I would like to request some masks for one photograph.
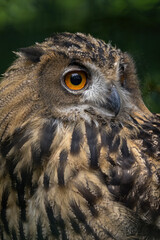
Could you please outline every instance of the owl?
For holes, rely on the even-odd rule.
[[[66,33],[56,34],[43,42],[27,48],[22,48],[17,52],[18,58],[6,72],[0,85],[0,236],[2,240],[141,240],[160,240],[160,115],[152,114],[143,103],[133,60],[128,54],[103,41],[81,33]]]

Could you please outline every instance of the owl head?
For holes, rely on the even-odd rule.
[[[101,40],[79,33],[76,34],[66,33],[57,34],[40,44],[27,48],[23,48],[17,53],[20,57],[6,74],[10,74],[11,72],[15,71],[26,79],[31,87],[31,98],[36,94],[36,99],[40,101],[46,113],[57,117],[72,121],[78,118],[90,119],[92,115],[99,116],[104,119],[109,119],[123,116],[127,117],[130,112],[138,108],[144,111],[148,111],[145,107],[141,99],[138,83],[133,62],[131,58],[128,54],[124,53]]]
[[[49,118],[56,118],[66,121],[76,121],[80,119],[87,121],[107,121],[126,118],[133,112],[141,111],[150,114],[149,110],[145,106],[142,100],[133,61],[129,55],[108,44],[101,40],[93,38],[92,36],[79,33],[74,34],[70,33],[55,34],[55,35],[41,43],[37,43],[33,46],[21,49],[17,52],[18,58],[4,75],[5,79],[1,84],[1,108],[5,105],[8,106],[5,109],[12,119],[12,124],[16,127],[32,116],[43,116]],[[2,90],[5,88],[8,92],[8,96],[4,90],[4,96]],[[1,114],[2,121],[6,115]],[[21,108],[21,112],[16,110]]]

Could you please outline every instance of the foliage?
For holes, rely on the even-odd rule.
[[[12,51],[20,47],[31,45],[36,41],[41,41],[46,37],[51,35],[55,32],[67,31],[76,32],[84,32],[89,33],[96,37],[104,39],[107,42],[112,40],[112,44],[115,44],[124,51],[129,52],[133,57],[136,63],[138,70],[138,75],[141,80],[140,82],[143,92],[143,96],[146,103],[151,110],[156,112],[160,111],[160,72],[159,63],[160,49],[159,45],[160,39],[160,33],[159,29],[160,25],[160,0],[65,0],[0,0],[0,27],[1,59],[0,72],[2,73],[14,59]]]

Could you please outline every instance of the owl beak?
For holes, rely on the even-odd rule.
[[[106,103],[107,107],[106,105],[107,109],[108,109],[116,114],[114,115],[117,116],[120,110],[121,104],[121,102],[119,94],[115,86],[113,85],[111,89],[110,95],[107,97],[107,105]]]

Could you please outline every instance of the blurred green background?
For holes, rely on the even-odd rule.
[[[160,112],[160,0],[0,0],[0,54],[1,58],[0,73],[3,73],[16,57],[11,53],[19,48],[31,45],[35,42],[40,42],[54,33],[64,31],[89,33],[94,36],[102,39],[115,45],[122,50],[130,53],[134,58],[136,65],[144,100],[149,109],[154,112]]]

